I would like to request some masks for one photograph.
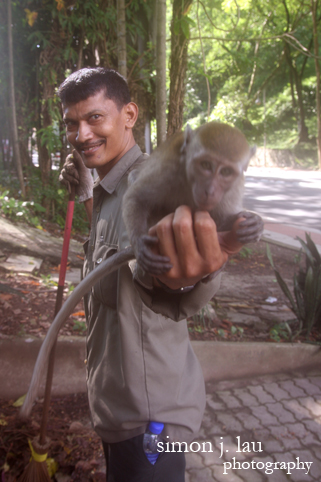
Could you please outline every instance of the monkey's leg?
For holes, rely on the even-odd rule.
[[[245,244],[259,241],[264,229],[264,224],[262,218],[257,213],[249,211],[240,212],[237,216],[237,218],[245,218],[245,220],[241,221],[238,228],[236,232],[237,236],[237,239],[240,243]]]

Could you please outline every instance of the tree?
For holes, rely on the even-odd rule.
[[[9,72],[10,80],[9,84],[10,98],[10,103],[12,123],[12,130],[13,134],[14,146],[15,163],[18,175],[21,192],[24,198],[26,194],[23,176],[22,165],[19,144],[18,129],[16,115],[15,93],[14,74],[14,67],[12,33],[12,17],[11,0],[7,0],[8,33],[8,45],[9,67]]]
[[[188,44],[190,35],[189,28],[191,21],[187,15],[193,0],[173,0],[173,10],[171,26],[171,43],[170,66],[170,88],[168,112],[168,124],[167,135],[170,136],[182,129],[183,121],[183,115],[186,77]]]
[[[166,138],[166,0],[156,0],[157,35],[156,44],[156,71],[157,75],[156,80],[156,109],[157,131],[157,145],[161,144]]]
[[[321,97],[320,99],[321,93],[320,73],[319,56],[318,31],[317,30],[317,12],[318,0],[311,0],[311,7],[313,27],[314,56],[316,76],[316,100],[317,126],[317,139],[318,153],[319,169],[321,169]]]
[[[125,4],[125,0],[117,0],[117,33],[118,69],[119,73],[124,77],[127,78],[127,61],[126,38],[126,25]]]

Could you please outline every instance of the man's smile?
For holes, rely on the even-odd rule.
[[[100,141],[96,143],[95,144],[85,145],[78,147],[79,152],[80,151],[86,156],[93,154],[104,144],[105,144],[105,141]]]

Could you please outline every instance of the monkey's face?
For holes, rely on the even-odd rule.
[[[235,181],[242,175],[237,165],[225,159],[220,159],[212,153],[206,151],[199,155],[188,159],[186,164],[187,176],[191,186],[194,202],[198,210],[202,210],[211,211],[215,209],[222,200],[225,193],[231,189]]]
[[[134,143],[131,129],[135,123],[137,117],[137,113],[134,108],[135,104],[130,103],[119,109],[114,101],[107,98],[104,91],[100,91],[94,95],[89,97],[85,100],[74,104],[63,106],[64,119],[66,126],[67,139],[80,154],[86,167],[91,168],[96,168],[101,180]]]

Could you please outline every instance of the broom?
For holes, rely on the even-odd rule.
[[[47,426],[50,403],[52,382],[53,376],[57,339],[50,352],[48,364],[44,400],[40,430],[40,434],[31,441],[29,439],[29,444],[31,452],[31,459],[18,481],[21,482],[46,482],[51,480],[48,470],[47,463],[47,456],[50,445],[50,440],[47,436]],[[74,208],[75,192],[75,186],[71,184],[65,224],[63,245],[61,259],[59,274],[59,278],[55,305],[54,318],[62,306],[64,286],[68,259],[68,255],[71,231]]]

